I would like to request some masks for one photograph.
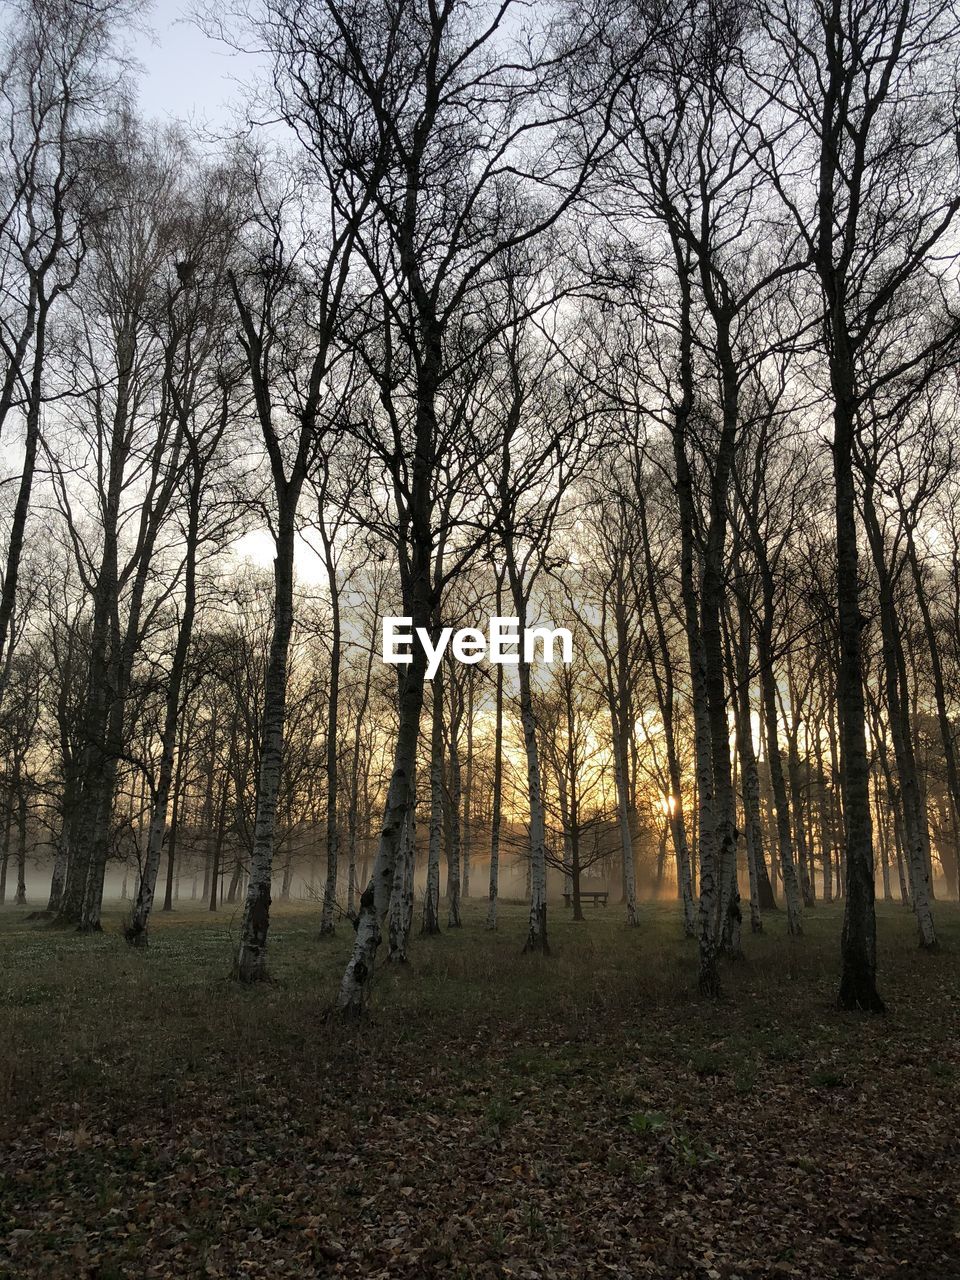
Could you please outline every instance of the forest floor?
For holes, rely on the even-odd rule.
[[[25,921],[23,908],[0,910],[0,1276],[14,1278],[304,1277],[431,1278],[689,1277],[698,1279],[960,1278],[960,909],[938,903],[941,953],[920,953],[910,913],[896,905],[880,905],[881,987],[890,1009],[883,1019],[841,1014],[834,1007],[841,909],[821,906],[807,913],[804,939],[788,939],[782,916],[766,917],[763,937],[744,939],[748,959],[725,970],[725,999],[713,1006],[695,996],[695,947],[683,939],[673,905],[644,907],[640,929],[627,929],[620,908],[588,909],[585,924],[553,909],[551,957],[522,956],[523,908],[504,904],[497,933],[483,931],[481,904],[467,903],[464,928],[414,942],[408,968],[378,970],[364,1023],[348,1029],[324,1020],[352,935],[344,923],[332,940],[317,939],[315,906],[277,906],[271,932],[271,983],[245,990],[226,978],[237,918],[189,908],[157,918],[149,950],[133,954],[122,941],[118,906],[106,914],[104,935],[88,939]]]

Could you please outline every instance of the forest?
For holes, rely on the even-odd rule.
[[[151,15],[137,0],[9,0],[0,23],[0,1050],[0,1276],[707,1277],[958,1277],[960,930],[960,10],[947,0],[267,0],[194,8],[192,31],[253,67],[222,129],[152,119],[138,106],[135,42]]]

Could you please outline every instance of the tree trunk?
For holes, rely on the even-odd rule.
[[[761,904],[761,884],[765,883],[771,901],[772,895],[763,850],[763,831],[760,809],[760,783],[753,737],[750,701],[750,649],[749,608],[746,601],[741,600],[738,612],[738,638],[730,637],[730,664],[737,684],[732,699],[737,751],[740,763],[750,895],[751,933],[762,933]]]
[[[557,760],[556,775],[561,826],[562,827],[564,892],[566,905],[573,901],[573,869],[571,830],[567,781],[567,770],[563,760]]]
[[[628,780],[628,738],[627,715],[628,708],[627,645],[627,629],[622,607],[616,609],[616,623],[618,647],[616,665],[616,684],[609,661],[607,671],[607,698],[611,724],[618,820],[625,885],[627,923],[631,926],[639,926],[636,890],[636,876],[632,836],[629,819],[630,807]],[[572,727],[572,686],[567,682],[568,727]]]
[[[333,933],[338,873],[339,833],[337,818],[338,774],[339,693],[341,656],[341,624],[339,586],[333,546],[321,512],[320,527],[331,597],[331,652],[326,741],[326,843],[327,863],[320,931],[321,935]]]
[[[797,859],[799,868],[802,899],[805,909],[815,906],[815,895],[811,878],[812,852],[808,845],[808,830],[805,820],[803,791],[800,762],[797,745],[797,725],[793,724],[789,734],[788,749],[788,774],[796,840]]]
[[[47,313],[50,304],[48,300],[42,300],[37,312],[37,321],[34,336],[32,370],[26,412],[23,465],[7,541],[6,565],[0,590],[0,672],[6,672],[4,660],[11,636],[19,574],[41,430],[41,413],[43,401],[43,377],[45,358]],[[0,702],[4,691],[0,684]]]
[[[148,834],[147,849],[136,902],[125,934],[128,942],[136,946],[146,946],[150,914],[152,909],[166,828],[169,796],[174,774],[174,764],[181,690],[192,634],[196,600],[196,556],[199,532],[200,476],[195,476],[191,486],[184,583],[184,606],[171,667],[167,689],[161,744],[161,757]]]
[[[821,724],[815,724],[814,749],[817,774],[817,823],[823,881],[823,902],[830,903],[833,899],[832,866],[832,848],[830,836],[830,824],[828,820],[827,785],[824,769],[824,763]]]
[[[448,846],[447,867],[448,927],[460,928],[462,924],[461,912],[461,771],[458,742],[459,726],[459,716],[452,716],[450,727],[449,759],[450,779],[449,791],[450,837]]]
[[[221,887],[221,877],[222,853],[225,835],[230,778],[230,769],[229,765],[224,775],[219,807],[218,817],[212,841],[211,858],[211,877],[209,907],[210,912],[217,912]],[[235,739],[231,739],[231,758],[235,749]]]
[[[926,812],[921,797],[908,708],[901,640],[895,614],[894,585],[887,562],[882,529],[874,505],[872,484],[868,478],[864,495],[864,515],[875,568],[880,582],[879,607],[888,720],[899,782],[905,845],[921,948],[934,951],[938,946],[930,902],[930,881],[928,869],[928,833]]]
[[[13,797],[12,791],[7,794],[6,800],[2,844],[0,851],[0,905],[4,905],[6,898],[6,888],[13,819]]]
[[[646,515],[645,498],[638,483],[637,504],[646,577],[648,605],[653,616],[663,673],[661,678],[652,643],[644,629],[643,637],[657,696],[665,738],[668,770],[671,790],[666,801],[677,865],[678,885],[684,912],[684,934],[689,937],[696,937],[696,912],[692,876],[692,860],[687,834],[681,785],[681,775],[674,723],[674,683],[673,662],[659,601],[659,588],[655,574]]]
[[[527,769],[528,797],[530,820],[530,899],[527,934],[523,952],[538,951],[548,955],[546,883],[546,845],[539,756],[530,674],[530,665],[521,658],[518,664],[520,691],[520,712]],[[520,620],[520,634],[523,634],[525,607],[518,609]],[[574,864],[575,894],[577,873],[576,860]]]
[[[568,753],[565,767],[560,771],[563,781],[565,797],[564,805],[565,813],[564,820],[566,832],[569,836],[570,854],[570,868],[573,920],[580,923],[584,920],[581,895],[582,870],[580,851],[580,814],[579,785],[573,745],[572,705],[568,699],[568,710],[571,714],[568,723]],[[567,682],[567,693],[570,694],[570,686]]]
[[[288,657],[293,621],[293,591],[296,489],[286,494],[280,504],[274,566],[274,624],[264,688],[264,701],[254,835],[249,879],[233,976],[246,983],[265,979],[277,803],[283,758]]]
[[[759,776],[753,742],[748,685],[738,682],[738,697],[740,704],[736,727],[736,738],[741,765],[747,857],[750,889],[750,913],[751,933],[762,933],[760,884],[762,876],[769,887],[763,850],[763,837],[760,816],[760,795]]]
[[[412,914],[415,852],[415,798],[405,818],[400,850],[396,863],[390,901],[388,937],[389,942],[388,963],[407,964],[406,951]]]
[[[501,823],[503,752],[502,748],[503,726],[503,664],[497,666],[494,741],[494,761],[492,791],[491,835],[488,904],[486,927],[489,931],[497,928],[497,905],[499,881],[499,852]],[[500,607],[498,582],[498,608]]]
[[[26,860],[28,807],[25,781],[21,777],[18,792],[17,817],[17,883],[15,904],[21,906],[26,905]]]
[[[444,706],[442,667],[436,674],[432,683],[431,749],[430,770],[430,805],[428,831],[428,860],[421,933],[433,935],[440,933],[439,914],[440,888],[440,851],[442,834],[443,800],[442,760],[443,756],[443,714]]]
[[[415,644],[412,660],[400,682],[399,705],[399,725],[379,844],[371,879],[361,897],[353,950],[341,982],[337,1005],[341,1015],[353,1017],[360,1014],[368,978],[372,975],[376,951],[380,942],[380,925],[387,913],[405,820],[413,802],[413,784],[420,716],[422,708],[425,671],[425,657]],[[419,607],[413,614],[414,626],[426,626],[430,615],[427,597],[428,570],[415,580],[419,588]]]
[[[467,697],[465,713],[466,723],[466,754],[463,796],[462,849],[462,876],[461,893],[464,900],[470,898],[470,881],[472,846],[474,763],[474,670],[471,666],[466,673],[467,689]]]
[[[864,700],[861,669],[861,634],[863,623],[859,601],[856,502],[852,460],[854,425],[854,383],[848,372],[853,359],[841,351],[831,358],[832,387],[834,395],[834,462],[838,611],[840,654],[837,695],[841,721],[841,778],[846,837],[845,907],[841,941],[842,968],[838,999],[841,1008],[881,1012],[885,1009],[876,986],[876,931],[872,828],[869,804],[869,763],[866,746]],[[844,317],[832,316],[833,347],[845,337]]]
[[[877,826],[881,856],[882,883],[884,901],[892,901],[892,895],[890,873],[889,846],[889,833],[885,815],[881,808],[880,802],[879,789],[875,787],[874,796],[877,813]]]
[[[65,831],[61,833],[56,842],[50,889],[47,907],[47,911],[56,915],[60,908],[66,876],[69,853]]]
[[[758,637],[758,657],[766,750],[777,828],[780,870],[786,899],[788,931],[795,936],[803,933],[802,897],[796,871],[788,799],[779,742],[779,720],[776,695],[776,681],[773,665],[772,641],[773,604],[771,590],[768,583],[765,588],[762,622]]]
[[[931,666],[938,724],[943,750],[952,829],[955,863],[960,844],[960,770],[947,705],[942,660],[915,544],[912,525],[907,522],[907,553],[913,576],[916,598],[920,609]],[[960,875],[957,875],[955,887],[956,893],[960,893]]]
[[[398,727],[392,770],[372,877],[361,896],[353,949],[342,978],[336,1006],[341,1017],[359,1016],[381,938],[381,924],[386,918],[406,815],[412,806],[415,768],[426,671],[426,656],[421,644],[413,643],[410,664],[398,668]],[[416,439],[410,502],[409,541],[401,574],[404,608],[416,635],[416,627],[429,628],[434,609],[432,585],[433,537],[431,526],[431,459],[437,424],[432,386],[440,361],[439,352],[431,347],[426,376],[428,387],[421,387],[417,410]]]

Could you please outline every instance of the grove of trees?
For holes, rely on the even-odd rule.
[[[105,892],[123,900],[129,944],[146,946],[153,914],[190,901],[240,913],[234,976],[249,983],[267,974],[272,899],[313,898],[319,934],[356,931],[335,1007],[358,1014],[376,962],[405,962],[417,936],[460,926],[463,899],[485,897],[492,929],[501,895],[530,903],[518,949],[548,953],[552,911],[584,915],[581,893],[600,884],[631,928],[644,898],[677,899],[677,924],[698,946],[700,993],[720,995],[721,965],[781,910],[797,947],[818,903],[843,900],[837,994],[841,1008],[880,1011],[874,895],[913,911],[920,947],[937,948],[937,898],[960,896],[960,470],[957,465],[960,17],[945,0],[604,0],[592,6],[449,0],[260,0],[216,32],[229,45],[266,51],[268,67],[244,126],[217,144],[139,117],[123,40],[136,11],[124,0],[19,0],[8,8],[0,67],[0,897],[85,932],[99,931]],[[434,636],[501,616],[572,632],[572,663],[445,661],[431,680],[421,645],[406,666],[382,662],[381,620],[404,616]]]

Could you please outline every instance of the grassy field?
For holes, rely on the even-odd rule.
[[[826,906],[807,913],[805,938],[790,940],[778,915],[725,974],[725,1000],[712,1006],[695,997],[695,948],[683,940],[674,906],[645,907],[640,929],[627,930],[619,909],[592,910],[580,926],[561,910],[552,911],[552,957],[522,957],[523,909],[506,905],[497,934],[484,932],[480,905],[467,904],[464,929],[414,943],[408,968],[378,970],[365,1022],[347,1029],[325,1019],[350,940],[347,924],[329,941],[316,938],[316,908],[276,907],[271,934],[271,984],[244,990],[227,979],[236,918],[187,909],[157,919],[147,953],[127,949],[115,908],[96,939],[55,931],[10,907],[0,910],[0,1277],[25,1277],[523,1277],[839,1278],[892,1276],[939,1280],[960,1276],[960,910],[939,903],[940,954],[920,954],[911,916],[899,907],[880,907],[881,988],[891,1010],[882,1020],[840,1014],[834,1008],[840,910]]]

